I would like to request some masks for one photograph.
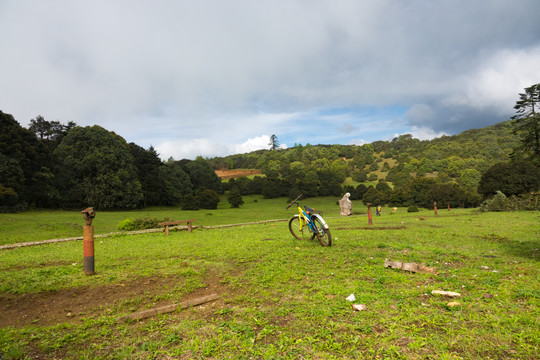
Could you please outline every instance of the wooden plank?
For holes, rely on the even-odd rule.
[[[159,226],[164,226],[169,225],[169,226],[173,225],[177,225],[183,223],[189,223],[197,221],[194,219],[190,219],[188,220],[180,220],[176,221],[164,222],[158,223]]]
[[[215,294],[210,295],[182,302],[179,304],[174,304],[152,309],[134,313],[123,316],[117,319],[117,322],[125,321],[130,320],[138,320],[142,319],[159,314],[173,312],[179,309],[184,309],[189,307],[203,304],[212,301],[219,299],[219,295]]]

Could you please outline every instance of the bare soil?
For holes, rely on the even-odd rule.
[[[85,318],[91,318],[103,315],[109,315],[112,307],[125,300],[141,297],[147,297],[140,305],[141,310],[145,308],[144,302],[154,302],[148,298],[169,292],[181,282],[177,277],[154,277],[152,278],[143,278],[120,284],[88,288],[77,288],[65,290],[51,291],[22,295],[0,293],[0,327],[21,327],[33,324],[39,326],[48,326],[60,323],[79,323]],[[181,301],[189,300],[212,294],[220,295],[228,291],[228,287],[220,282],[217,274],[210,274],[205,280],[206,287],[198,289],[183,297]],[[165,300],[152,305],[157,307],[180,302],[180,301]]]
[[[256,175],[261,174],[261,170],[255,169],[253,170],[216,170],[215,172],[217,176],[224,180],[227,179],[235,178],[252,175]]]

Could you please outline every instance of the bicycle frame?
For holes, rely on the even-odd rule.
[[[304,219],[305,223],[306,224],[307,224],[311,232],[316,233],[316,230],[314,226],[310,216],[302,209],[298,203],[296,203],[297,205],[298,215],[299,217]],[[304,227],[304,222],[300,220],[300,232]]]

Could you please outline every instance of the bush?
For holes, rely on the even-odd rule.
[[[158,228],[158,223],[162,222],[171,221],[171,219],[167,217],[160,219],[154,218],[139,218],[131,219],[129,218],[122,221],[117,226],[118,230],[132,231],[137,230],[142,230],[147,229]]]
[[[199,207],[197,201],[193,195],[189,194],[188,194],[184,196],[182,204],[182,210],[189,210],[193,211],[194,210],[199,210]]]
[[[536,201],[532,198],[527,199],[518,197],[514,195],[507,197],[500,191],[497,191],[496,195],[482,203],[479,208],[479,211],[483,212],[494,211],[494,212],[501,211],[509,211],[532,210],[538,210]]]
[[[358,170],[352,174],[352,179],[357,182],[363,182],[367,180],[367,174],[366,172],[362,170]]]
[[[209,189],[205,189],[200,189],[195,197],[199,208],[204,209],[217,209],[218,204],[220,200],[218,195],[216,191]]]
[[[538,190],[540,186],[540,169],[530,162],[524,161],[515,161],[507,163],[498,163],[489,168],[481,177],[478,188],[478,192],[486,197],[493,195],[500,190],[503,194],[510,195],[516,195]]]
[[[120,230],[124,230],[129,231],[134,230],[133,226],[133,222],[132,219],[128,218],[123,220],[117,225],[117,229]]]
[[[227,199],[232,209],[233,208],[238,208],[242,205],[244,204],[243,198],[237,188],[234,188],[230,193]]]
[[[419,209],[415,206],[409,206],[407,210],[407,212],[411,213],[412,212],[419,212]]]

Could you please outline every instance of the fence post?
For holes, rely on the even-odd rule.
[[[83,229],[83,244],[84,266],[84,273],[87,275],[91,275],[95,274],[94,253],[94,228],[92,224],[92,221],[95,216],[95,213],[91,207],[81,211],[86,222],[86,224]]]

